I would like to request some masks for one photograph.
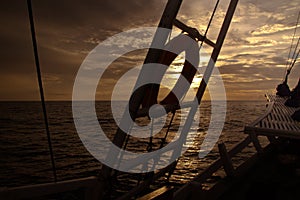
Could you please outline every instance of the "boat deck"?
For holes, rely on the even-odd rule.
[[[283,105],[286,99],[278,96],[272,95],[267,95],[269,103],[267,104],[268,108],[265,114],[249,125],[245,127],[245,134],[251,134],[262,135],[274,137],[280,137],[296,139],[300,139],[300,123],[292,119],[291,116],[297,109]]]
[[[250,170],[242,176],[239,181],[232,185],[232,187],[221,195],[217,200],[230,199],[242,200],[259,199],[277,199],[296,200],[300,199],[300,192],[299,188],[300,184],[300,152],[299,148],[300,140],[288,140],[286,141],[282,141],[274,145],[271,152],[262,156]]]
[[[300,184],[300,151],[299,147],[300,141],[300,123],[292,119],[291,115],[298,109],[283,105],[287,99],[274,95],[266,95],[268,100],[267,109],[264,115],[259,118],[245,128],[244,132],[250,136],[254,145],[258,152],[264,152],[264,154],[260,153],[257,162],[228,190],[221,195],[218,199],[269,199],[300,199],[300,193],[298,189]],[[271,142],[269,146],[271,147],[269,152],[264,151],[257,138],[259,135],[268,137]]]

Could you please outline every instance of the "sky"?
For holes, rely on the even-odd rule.
[[[157,26],[167,1],[163,0],[73,0],[32,0],[40,62],[46,100],[71,100],[74,82],[77,73],[86,56],[99,44],[116,34],[136,28]],[[262,100],[267,92],[274,92],[276,86],[282,81],[285,71],[289,51],[300,5],[300,0],[279,1],[240,0],[218,61],[217,66],[223,79],[228,100]],[[12,0],[3,2],[0,8],[0,41],[1,45],[0,74],[0,100],[4,101],[15,100],[39,100],[38,86],[37,82],[26,2],[25,0]],[[114,86],[120,77],[134,65],[142,63],[147,51],[143,50],[129,53],[115,61],[105,72],[97,89],[97,100],[109,100]],[[200,32],[204,32],[216,0],[183,0],[182,6],[178,15],[178,19],[190,26],[197,28]],[[219,8],[207,36],[210,40],[215,40],[229,1],[221,0]],[[290,89],[295,86],[300,76],[300,63],[296,63],[289,79]],[[167,76],[175,78],[174,71],[181,71],[177,69],[167,71]],[[131,45],[129,40],[124,40],[124,45]],[[300,29],[295,33],[299,37]]]

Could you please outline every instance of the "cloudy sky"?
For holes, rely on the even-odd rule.
[[[115,34],[137,28],[157,25],[167,1],[163,0],[47,0],[40,1],[33,0],[34,15],[42,75],[45,87],[45,95],[47,100],[71,100],[73,84],[78,70],[88,53],[99,44]],[[232,23],[217,64],[225,85],[228,100],[248,100],[263,99],[264,93],[273,91],[277,84],[281,82],[284,74],[289,50],[300,5],[300,0],[289,0],[285,1],[277,0],[268,1],[254,0],[240,0]],[[33,55],[26,2],[25,0],[2,1],[0,16],[1,67],[0,80],[0,100],[37,100],[39,96]],[[109,99],[115,82],[132,66],[143,61],[145,51],[130,53],[117,60],[105,73],[98,86],[97,99]],[[203,33],[216,0],[184,0],[178,18],[189,25],[194,27]],[[221,4],[207,37],[215,40],[229,0],[221,0]],[[297,82],[300,75],[300,62],[294,68],[290,76],[289,84],[292,89]],[[296,35],[300,36],[300,28]]]

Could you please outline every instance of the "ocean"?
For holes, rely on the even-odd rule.
[[[0,102],[0,150],[1,154],[0,161],[0,187],[10,187],[49,182],[53,181],[53,177],[48,146],[41,106],[40,102]],[[59,181],[90,176],[97,176],[101,168],[101,163],[92,156],[83,145],[78,135],[74,124],[72,112],[72,103],[67,101],[57,102],[46,102],[48,114],[50,131],[52,138],[53,149],[57,173],[57,177]],[[202,170],[219,157],[217,148],[214,148],[207,156],[202,159],[198,158],[199,143],[203,140],[210,121],[211,106],[209,101],[203,101],[200,107],[200,117],[199,126],[196,132],[198,138],[179,159],[176,169],[170,178],[169,182],[174,184],[181,185],[189,181]],[[247,136],[243,132],[243,127],[251,122],[261,115],[266,109],[266,102],[262,101],[227,101],[227,109],[226,118],[222,134],[219,140],[224,142],[228,150]],[[110,107],[110,102],[100,101],[95,103],[99,122],[108,137],[112,137],[116,130],[116,125],[112,117]],[[115,189],[120,193],[124,192],[129,189],[130,183],[135,184],[134,178],[121,177]],[[255,152],[251,146],[234,159],[234,164],[237,165]],[[138,151],[142,148],[140,145],[132,145],[133,150]],[[171,129],[179,125],[175,119]],[[214,177],[222,177],[222,171]],[[158,140],[153,139],[154,146]],[[122,179],[127,180],[122,185]],[[184,111],[180,115],[185,115]]]

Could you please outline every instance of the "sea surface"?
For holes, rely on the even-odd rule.
[[[11,187],[32,184],[49,182],[53,181],[53,176],[47,139],[41,106],[40,102],[0,102],[0,150],[1,154],[0,159],[0,187]],[[97,176],[101,168],[101,163],[97,160],[86,150],[79,137],[76,130],[73,119],[71,102],[47,102],[47,108],[55,162],[58,180],[65,180],[90,176]],[[211,103],[208,101],[203,101],[200,107],[200,116],[199,125],[195,131],[196,137],[191,146],[179,160],[176,169],[170,178],[170,182],[178,185],[186,183],[203,170],[211,163],[219,157],[216,147],[203,159],[198,159],[198,152],[209,125],[211,114]],[[261,115],[266,109],[266,102],[262,101],[227,101],[227,107],[226,118],[222,134],[219,140],[224,142],[228,150],[247,136],[243,132],[243,127]],[[101,126],[109,138],[112,138],[117,128],[115,121],[111,114],[111,102],[99,101],[96,105],[98,119]],[[131,183],[135,184],[134,178],[124,177],[126,184],[120,184],[122,177],[115,189],[121,193],[126,191]],[[234,159],[234,163],[238,164],[254,153],[254,149],[250,147]],[[149,145],[149,139],[144,139],[139,146],[135,141],[127,146],[134,151],[143,151],[144,146]],[[153,149],[157,147],[163,135],[158,135],[153,137]],[[179,123],[175,118],[169,130],[178,130]],[[180,112],[181,117],[185,117],[187,112]],[[216,177],[221,177],[223,174],[217,174]],[[143,123],[142,119],[139,123]]]

